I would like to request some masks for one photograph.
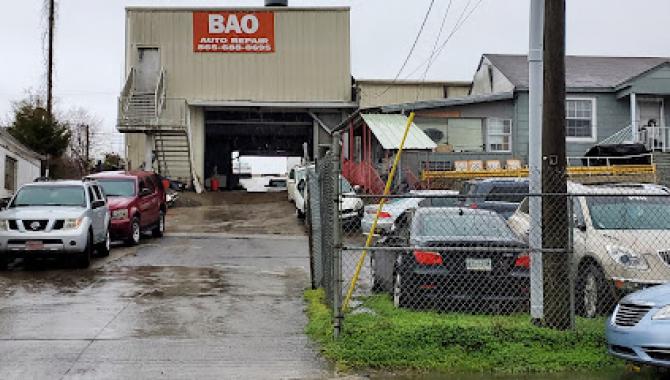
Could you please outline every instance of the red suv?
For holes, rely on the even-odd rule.
[[[151,231],[154,237],[161,237],[165,229],[165,216],[167,211],[165,191],[158,175],[152,172],[140,171],[116,171],[114,172],[103,172],[86,177],[96,180],[102,187],[108,199],[108,204],[111,216],[111,226],[110,230],[111,238],[115,240],[123,240],[128,244],[134,245],[139,243],[142,232]]]

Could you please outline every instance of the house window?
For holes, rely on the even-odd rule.
[[[568,140],[575,141],[596,141],[596,124],[595,99],[566,99],[566,135]]]
[[[7,156],[5,158],[5,189],[13,193],[16,189],[17,160],[11,157]]]
[[[480,152],[484,150],[483,135],[482,127],[483,123],[483,119],[473,118],[448,118],[448,144],[450,144],[455,152]]]
[[[512,120],[506,119],[491,118],[487,120],[487,151],[492,152],[511,152],[511,146]]]

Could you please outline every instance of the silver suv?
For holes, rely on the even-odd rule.
[[[102,256],[108,255],[110,248],[110,236],[109,232],[110,216],[105,195],[100,186],[94,181],[61,181],[33,183],[22,186],[11,200],[6,210],[0,212],[0,265],[4,268],[17,257],[30,258],[63,255],[74,260],[77,267],[85,268],[89,266],[94,249]]]

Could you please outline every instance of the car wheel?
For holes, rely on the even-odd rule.
[[[296,213],[298,218],[300,219],[304,219],[305,217],[305,213],[298,209],[296,209]]]
[[[98,255],[104,257],[109,256],[109,255],[111,248],[111,238],[109,228],[108,226],[106,233],[106,236],[104,241],[100,243],[99,244],[97,248]]]
[[[75,264],[77,268],[85,269],[89,267],[91,262],[91,256],[93,249],[93,235],[91,231],[89,231],[86,245],[83,252],[77,254]]]
[[[159,215],[159,219],[158,224],[152,231],[152,233],[153,237],[158,238],[162,237],[164,235],[165,227],[165,215],[164,211],[161,210]]]
[[[602,270],[596,265],[591,264],[584,269],[580,271],[579,277],[577,282],[576,297],[576,303],[577,313],[581,316],[588,318],[594,318],[607,312],[613,304],[611,295]]]
[[[6,257],[0,257],[0,271],[3,271],[8,270],[9,265],[12,260]]]
[[[131,234],[125,242],[129,245],[135,245],[139,244],[141,236],[141,232],[140,221],[138,217],[134,217],[132,220],[131,225]]]

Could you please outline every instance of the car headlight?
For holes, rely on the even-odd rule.
[[[112,219],[119,220],[128,219],[128,209],[116,209],[118,210],[113,210],[111,214]]]
[[[83,220],[83,218],[77,218],[75,219],[65,219],[64,222],[63,229],[68,230],[76,229],[82,224]]]
[[[0,219],[0,231],[10,231],[9,220],[4,219]]]
[[[627,268],[632,269],[645,270],[649,268],[646,260],[639,254],[627,248],[619,246],[608,245],[606,248],[608,253],[613,260],[618,264]]]
[[[662,308],[657,312],[656,312],[652,318],[652,320],[670,320],[670,305],[666,305],[666,306]]]

